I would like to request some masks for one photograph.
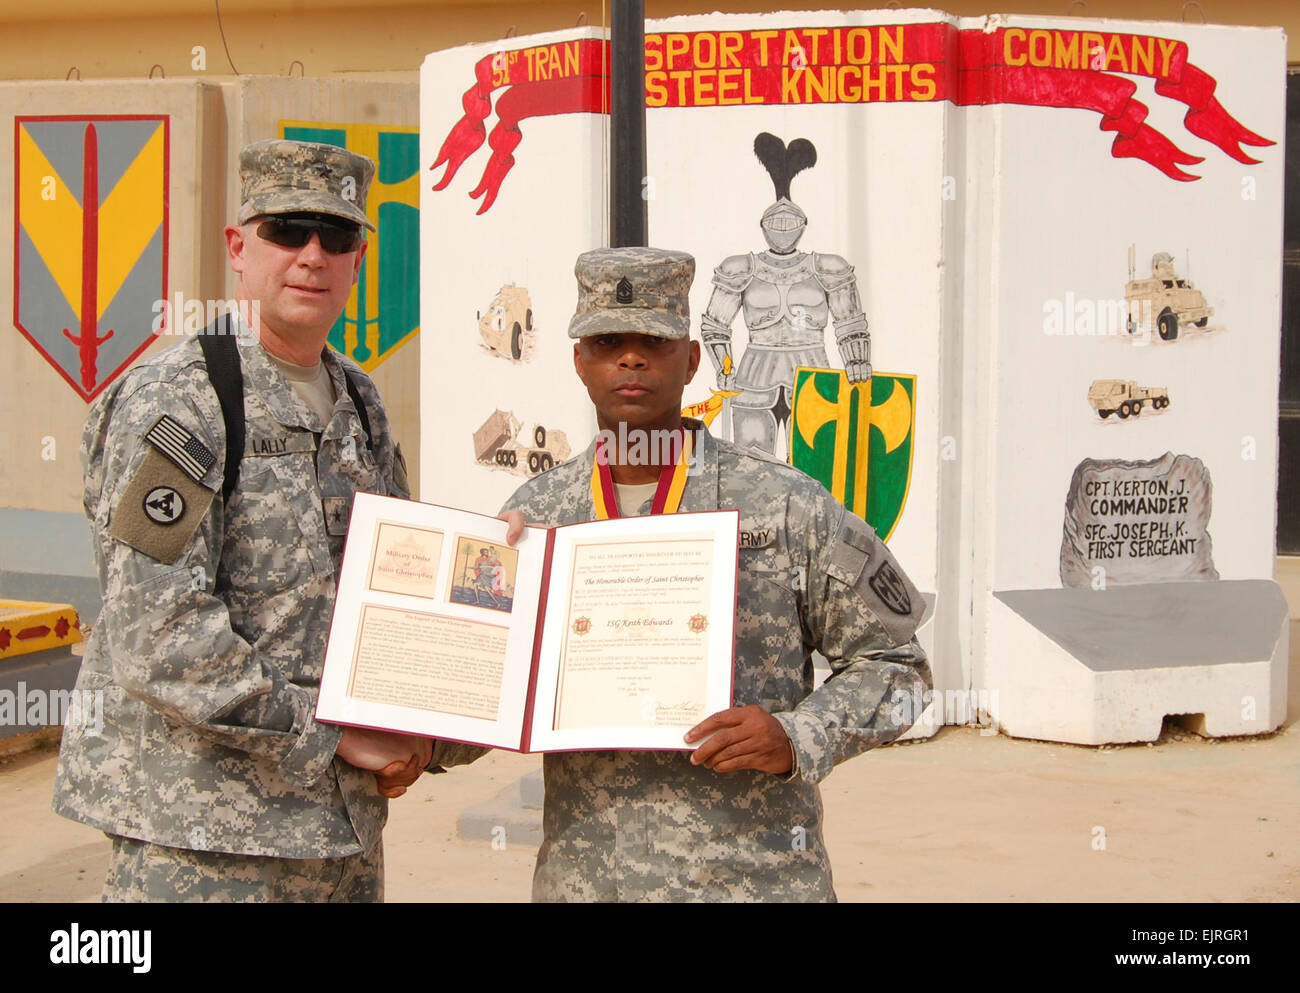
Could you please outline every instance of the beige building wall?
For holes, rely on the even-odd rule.
[[[16,0],[0,0],[0,80],[59,80],[79,73],[81,81],[44,91],[37,104],[25,104],[37,90],[5,86],[8,113],[104,113],[114,106],[98,79],[167,76],[147,83],[161,97],[200,82],[220,85],[228,120],[208,122],[209,134],[202,135],[204,176],[226,176],[225,193],[230,196],[235,180],[230,164],[242,141],[272,136],[280,118],[415,125],[418,106],[375,82],[353,89],[361,79],[400,82],[414,95],[420,62],[428,52],[456,45],[571,26],[584,17],[596,24],[609,14],[608,2],[397,0],[374,6],[349,0],[220,0],[219,10],[205,0],[114,0],[111,17],[98,0],[66,0],[55,9]],[[68,510],[77,507],[79,471],[71,458],[40,464],[32,460],[33,440],[53,435],[64,452],[72,452],[85,407],[24,339],[9,334],[0,345],[0,359],[26,394],[51,398],[51,407],[36,412],[9,391],[0,402],[7,426],[8,471],[0,475],[0,506]],[[192,148],[172,159],[173,259],[169,283],[188,292],[231,278],[220,251],[196,254],[199,241],[216,237],[225,204],[200,176]],[[1063,15],[1068,5],[1082,15],[1171,20],[1207,18],[1224,24],[1282,25],[1287,31],[1290,59],[1300,63],[1300,5],[1290,0],[1245,0],[1182,4],[1176,0],[1097,0],[1072,4],[1015,0],[1014,12]],[[379,366],[375,374],[410,458],[419,451],[418,376],[412,341]],[[883,7],[797,0],[773,4],[726,0],[698,3],[646,0],[648,18],[707,11],[746,12],[761,9],[811,10],[844,6]],[[1007,9],[997,4],[956,1],[936,5],[957,15]],[[210,208],[205,224],[186,214],[201,196]],[[0,179],[0,204],[9,205],[14,184]],[[293,72],[309,80],[270,80]],[[322,85],[322,76],[353,85]],[[178,129],[172,143],[191,140]],[[11,206],[2,215],[11,224]]]
[[[124,263],[135,262],[141,246],[126,243],[120,218],[147,220],[153,232],[163,220],[156,181],[139,186],[127,209],[109,207],[120,187],[106,185],[121,164],[125,146],[114,147],[115,121],[98,124],[100,176],[100,309],[114,302],[95,325],[96,338],[112,332],[112,342],[99,348],[90,388],[82,384],[79,358],[60,332],[65,322],[71,335],[83,333],[74,318],[35,318],[24,303],[25,325],[61,364],[67,379],[20,332],[15,299],[65,299],[77,311],[81,289],[80,240],[63,236],[69,223],[81,224],[81,189],[69,190],[84,148],[50,135],[59,123],[41,120],[24,123],[23,137],[37,129],[48,149],[24,137],[22,156],[0,156],[0,224],[9,234],[0,238],[0,307],[10,319],[10,332],[0,336],[0,425],[0,597],[73,601],[86,614],[95,611],[93,565],[84,516],[80,440],[89,402],[111,383],[115,369],[140,347],[136,359],[178,342],[173,334],[150,336],[158,312],[155,298],[207,305],[234,298],[235,281],[226,257],[222,230],[235,217],[239,197],[236,152],[246,142],[279,135],[282,122],[413,129],[418,125],[418,84],[335,77],[326,79],[242,75],[201,79],[0,82],[0,127],[13,143],[19,118],[146,116],[167,119],[154,141],[166,154],[165,278],[158,292],[115,295],[116,285],[104,285],[105,259],[117,249]],[[414,334],[371,372],[386,400],[413,479],[418,479],[419,427],[418,335]],[[39,237],[39,260],[28,253],[19,282],[14,264],[29,237]],[[53,195],[48,201],[29,190],[43,169]],[[418,178],[400,184],[405,201],[418,208]],[[23,200],[16,206],[15,161],[23,171]],[[176,310],[170,328],[180,335],[190,329]],[[139,213],[141,207],[159,210],[157,221]],[[16,213],[22,217],[22,234],[14,235]],[[51,294],[48,273],[62,286]],[[127,223],[126,235],[145,226]]]
[[[169,119],[167,289],[205,297],[218,295],[221,285],[203,237],[221,223],[224,175],[206,150],[222,141],[208,130],[219,117],[220,87],[190,79],[154,83],[144,95],[138,82],[99,83],[92,87],[73,83],[0,83],[0,131],[12,143],[16,116],[132,114],[167,115]],[[0,336],[0,365],[7,388],[0,390],[0,446],[4,467],[0,474],[0,507],[81,513],[82,476],[77,453],[88,404],[14,327],[14,155],[0,156],[0,216],[5,234],[0,240],[0,310],[9,324],[9,333]],[[154,316],[147,307],[139,313],[137,326],[112,328],[115,334],[145,342]],[[146,354],[177,340],[160,335],[149,345]],[[57,209],[57,200],[28,207]],[[111,371],[100,366],[101,379]]]
[[[348,0],[220,0],[220,26],[215,5],[207,0],[115,0],[110,6],[93,0],[65,0],[53,15],[48,6],[17,0],[0,0],[0,79],[62,79],[75,65],[83,78],[146,77],[156,64],[168,77],[288,73],[297,59],[308,77],[348,73],[415,73],[427,52],[502,37],[509,31],[525,34],[571,27],[584,15],[593,24],[608,16],[609,3],[541,0],[534,2],[455,2],[451,0],[397,0],[371,5]],[[1300,5],[1291,0],[1213,0],[1184,4],[1179,0],[1096,0],[1071,4],[1061,0],[1015,0],[1008,4],[955,1],[914,6],[931,6],[961,15],[1001,12],[1065,16],[1068,7],[1085,16],[1177,21],[1204,18],[1215,23],[1282,27],[1288,32],[1289,61],[1300,62]],[[691,13],[886,7],[883,3],[781,2],[646,0],[648,18]]]
[[[456,45],[563,28],[608,17],[608,2],[453,2],[449,0],[393,0],[377,6],[346,0],[166,0],[64,0],[55,6],[0,0],[0,128],[12,137],[14,115],[50,114],[165,113],[171,116],[169,290],[209,299],[229,297],[231,276],[218,238],[233,203],[233,158],[242,141],[274,135],[281,119],[414,125],[419,111],[414,98],[420,64],[427,53]],[[81,510],[81,473],[76,454],[87,405],[14,328],[0,337],[0,425],[0,595],[25,595],[25,580],[69,557],[77,557],[76,576],[91,578]],[[1160,20],[1199,19],[1228,24],[1282,26],[1288,33],[1289,59],[1300,63],[1300,5],[1291,0],[1209,0],[1185,5],[1177,0],[1097,0],[1087,3],[1014,1],[1014,12],[1065,17],[1068,5],[1079,15]],[[412,340],[379,366],[374,375],[394,416],[395,430],[413,464],[419,451],[417,343]],[[851,5],[797,0],[776,4],[714,0],[704,3],[646,0],[648,18],[705,12],[752,12],[758,9],[812,10]],[[0,165],[0,227],[13,232],[13,158]],[[0,266],[5,274],[0,306],[13,315],[13,236],[0,235]],[[955,1],[936,5],[954,14],[975,15],[999,9],[996,3]],[[46,532],[57,535],[62,551],[50,552]]]
[[[336,79],[326,80],[247,76],[217,84],[188,80],[123,81],[85,85],[74,82],[0,83],[0,128],[12,136],[15,116],[133,114],[169,116],[167,299],[206,300],[233,298],[235,281],[225,256],[222,229],[233,218],[238,202],[237,150],[246,142],[278,136],[281,120],[416,127],[417,85]],[[77,455],[88,404],[23,337],[15,330],[0,337],[0,365],[11,388],[0,392],[0,418],[5,469],[0,474],[0,507],[81,513],[81,470]],[[417,341],[414,337],[383,362],[374,373],[407,456],[412,479],[418,479],[419,430]],[[14,238],[0,238],[0,271],[8,275],[0,292],[0,313],[14,314]],[[11,154],[0,164],[0,215],[7,231],[14,230],[14,162]],[[154,314],[145,308],[135,327],[117,327],[114,333],[144,340]],[[154,340],[142,355],[173,344],[179,339],[165,334]]]
[[[268,76],[242,76],[223,85],[229,141],[226,159],[232,166],[226,172],[226,195],[229,215],[234,216],[239,201],[238,173],[232,164],[239,148],[250,142],[279,136],[281,121],[418,128],[418,86],[416,82],[383,82],[352,78],[304,79]],[[420,441],[418,333],[392,352],[371,372],[392,422],[394,434],[407,459],[408,474],[413,486],[418,486]],[[225,265],[226,297],[234,294],[235,274]],[[370,250],[372,263],[377,244],[372,233]]]

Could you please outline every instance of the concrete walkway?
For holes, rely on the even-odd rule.
[[[1094,748],[987,736],[970,727],[944,727],[932,739],[886,747],[842,764],[823,785],[827,839],[839,898],[846,901],[1300,901],[1300,645],[1300,620],[1292,620],[1287,722],[1268,737],[1214,740],[1168,728],[1158,743]],[[506,840],[504,848],[460,839],[456,825],[462,811],[486,803],[541,764],[541,758],[495,751],[474,765],[424,779],[393,805],[385,837],[389,901],[523,901],[529,898],[535,847]],[[0,901],[97,901],[109,851],[105,836],[49,811],[56,758],[50,747],[0,761]],[[1296,618],[1300,613],[1300,558],[1279,558],[1278,577]]]
[[[932,739],[871,752],[839,767],[823,786],[829,846],[838,894],[845,901],[1292,901],[1300,899],[1300,731],[1300,622],[1293,622],[1288,723],[1268,738],[1213,740],[1171,730],[1156,744],[1093,748],[983,736],[974,728],[945,727]],[[455,821],[462,810],[483,803],[541,763],[539,757],[497,752],[471,766],[423,780],[394,805],[386,837],[388,899],[394,901],[517,901],[528,900],[535,847],[506,843],[504,850],[458,838]],[[49,812],[56,756],[49,750],[19,756],[0,765],[0,901],[96,901],[109,848],[103,835]]]

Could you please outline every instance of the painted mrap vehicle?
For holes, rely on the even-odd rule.
[[[1126,328],[1131,335],[1141,328],[1151,329],[1152,323],[1163,341],[1173,341],[1178,337],[1180,326],[1190,322],[1203,329],[1214,312],[1208,305],[1204,295],[1191,281],[1176,275],[1172,256],[1166,252],[1158,252],[1152,256],[1152,274],[1150,278],[1134,279],[1134,246],[1130,246],[1129,259],[1129,279],[1125,288],[1125,300],[1128,313]]]

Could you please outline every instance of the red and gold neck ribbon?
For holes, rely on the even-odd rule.
[[[679,508],[687,479],[693,444],[691,432],[679,430],[673,433],[674,445],[680,452],[677,463],[663,467],[653,499],[651,515],[676,513]],[[594,509],[598,520],[616,519],[622,516],[619,510],[614,482],[607,457],[604,452],[604,440],[599,440],[596,448],[591,479],[591,489]]]

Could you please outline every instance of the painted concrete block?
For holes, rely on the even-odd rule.
[[[1149,584],[1104,590],[1037,590],[1000,592],[989,599],[990,641],[1006,648],[988,661],[987,685],[996,704],[996,721],[1011,736],[1093,744],[1156,740],[1167,715],[1204,715],[1198,730],[1211,737],[1267,733],[1278,728],[1285,716],[1289,612],[1279,586],[1271,581],[1224,581],[1215,583]]]

